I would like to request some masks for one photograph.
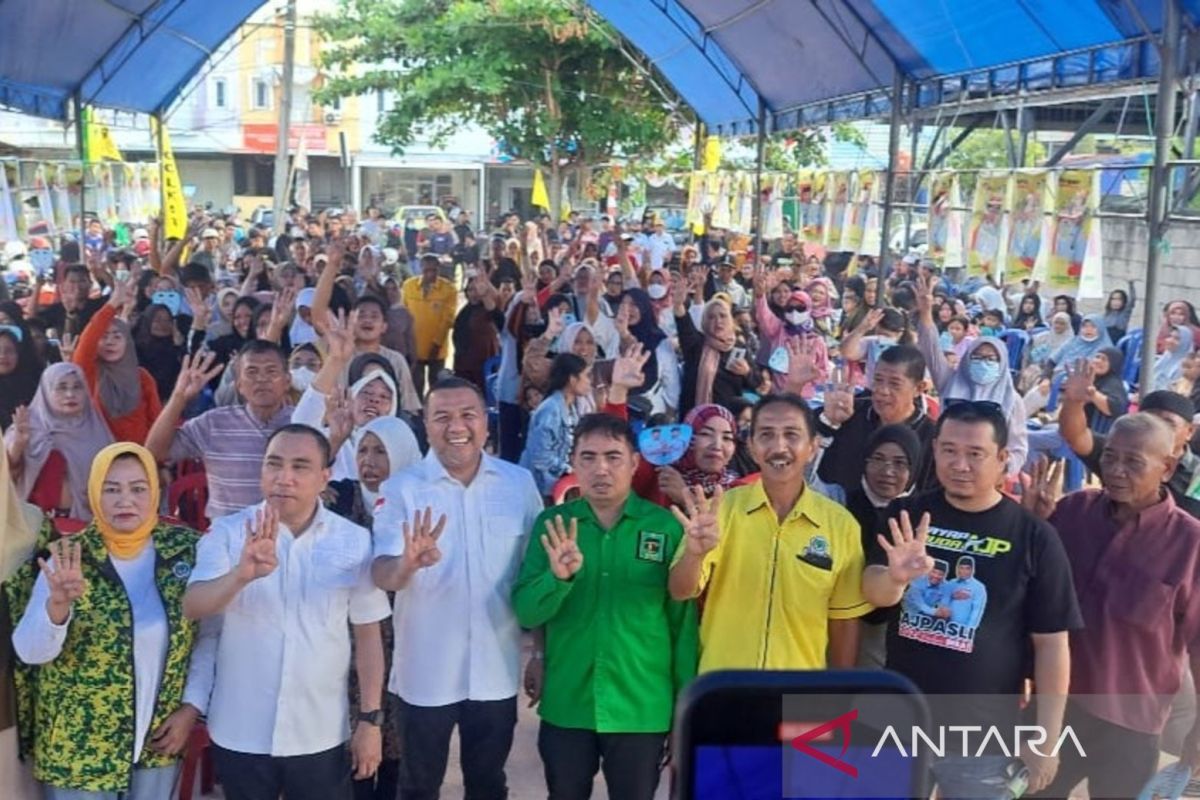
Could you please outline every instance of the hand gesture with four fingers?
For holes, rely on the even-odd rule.
[[[355,357],[355,343],[354,332],[357,322],[357,311],[353,311],[347,316],[344,311],[336,314],[329,310],[327,317],[324,338],[327,348],[327,354],[330,359],[340,362],[348,363]]]
[[[612,385],[626,388],[629,392],[635,390],[642,386],[645,381],[644,368],[651,355],[641,344],[635,342],[626,349],[625,353],[615,360],[612,375]]]
[[[923,322],[933,323],[933,309],[934,303],[933,284],[926,276],[918,276],[915,285],[915,291],[917,306],[917,310]]]
[[[563,332],[566,326],[564,320],[565,313],[564,309],[560,306],[549,311],[545,336],[550,339],[557,337]]]
[[[1066,376],[1060,390],[1061,398],[1067,402],[1088,403],[1092,397],[1094,382],[1094,370],[1089,360],[1085,358],[1077,359],[1074,364],[1069,363],[1065,365],[1066,371]]]
[[[568,527],[560,515],[545,521],[546,533],[541,535],[541,542],[547,554],[550,568],[555,577],[561,580],[570,580],[583,566],[583,556],[577,544],[578,524],[576,519],[571,519]]]
[[[440,561],[441,555],[437,542],[445,527],[447,519],[443,513],[434,524],[432,516],[433,512],[431,507],[426,507],[423,512],[419,511],[415,514],[412,522],[405,521],[403,525],[404,549],[403,559],[406,567],[412,571],[433,566]]]
[[[793,337],[789,337],[786,341],[786,347],[789,358],[786,385],[788,391],[797,394],[802,394],[806,387],[817,380],[820,376],[820,372],[815,354],[814,339]]]
[[[248,582],[270,575],[277,567],[276,541],[278,536],[279,520],[278,513],[268,505],[256,513],[254,525],[246,521],[245,538],[238,563],[235,568],[239,577]]]
[[[926,544],[931,516],[927,513],[923,514],[915,531],[912,526],[908,511],[902,511],[899,520],[893,518],[888,521],[891,532],[891,541],[881,534],[876,537],[887,556],[889,577],[898,584],[908,584],[913,580],[926,574],[933,568],[934,559],[926,553]]]
[[[49,544],[51,561],[39,557],[38,564],[49,588],[48,608],[52,620],[59,624],[63,622],[69,613],[71,605],[86,593],[87,583],[82,573],[82,551],[80,543],[59,539]]]
[[[1048,519],[1054,510],[1062,491],[1063,461],[1042,458],[1033,464],[1031,474],[1021,476],[1023,487],[1022,506],[1040,519]]]
[[[211,306],[206,302],[201,290],[195,287],[187,287],[185,291],[185,297],[188,305],[191,309],[193,317],[192,328],[197,331],[206,329],[211,317]]]
[[[208,350],[190,355],[185,355],[182,360],[180,373],[173,393],[180,395],[187,402],[194,400],[208,384],[215,377],[224,369],[224,365],[213,366],[217,354]]]
[[[699,556],[705,555],[717,546],[720,538],[718,519],[717,515],[724,492],[718,487],[711,498],[706,497],[702,488],[697,486],[687,488],[684,494],[684,511],[673,505],[671,510],[684,529],[687,552]]]
[[[854,410],[854,397],[853,388],[846,380],[843,367],[839,367],[834,370],[833,382],[827,389],[824,395],[824,407],[822,413],[829,422],[836,426],[843,424],[853,416]]]
[[[325,420],[329,433],[328,439],[334,446],[334,451],[351,436],[354,426],[352,400],[349,390],[335,390],[326,397],[325,408]]]
[[[21,453],[25,448],[29,444],[31,432],[30,419],[30,413],[28,407],[24,405],[20,405],[14,409],[11,427],[14,431],[15,444],[19,445]]]
[[[59,350],[61,357],[64,362],[71,362],[77,345],[77,337],[69,333],[64,332],[60,339]]]

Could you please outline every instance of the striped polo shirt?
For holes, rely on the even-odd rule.
[[[197,458],[204,461],[209,491],[207,516],[211,519],[239,511],[262,501],[260,476],[268,439],[274,431],[290,423],[294,407],[285,403],[265,424],[242,405],[216,408],[184,423],[175,436],[169,454],[170,460],[175,461]]]

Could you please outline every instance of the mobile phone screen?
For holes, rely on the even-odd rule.
[[[895,746],[885,732],[889,726],[904,731],[925,723],[929,715],[923,699],[907,681],[889,672],[717,672],[699,678],[685,695],[676,734],[680,761],[681,797],[690,800],[809,798],[890,798],[929,797],[925,786],[927,770],[925,757]]]

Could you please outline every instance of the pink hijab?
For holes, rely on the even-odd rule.
[[[88,483],[93,459],[99,451],[114,441],[112,433],[90,399],[84,374],[79,366],[71,363],[56,363],[44,370],[37,392],[29,405],[30,435],[24,458],[24,465],[17,489],[22,500],[28,497],[52,451],[59,451],[67,463],[69,491],[72,499],[70,513],[73,518],[91,521],[92,514],[88,498]],[[48,397],[57,383],[72,373],[82,384],[83,412],[72,418],[56,414],[51,408]],[[16,431],[11,427],[6,434],[6,442],[10,442]]]

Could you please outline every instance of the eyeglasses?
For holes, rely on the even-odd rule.
[[[970,356],[970,361],[976,361],[996,363],[1000,363],[1000,357],[997,355],[990,355],[979,353],[975,353]]]
[[[910,471],[911,467],[909,461],[905,458],[889,458],[879,455],[872,455],[866,459],[866,463],[867,467],[876,471],[901,473]]]

